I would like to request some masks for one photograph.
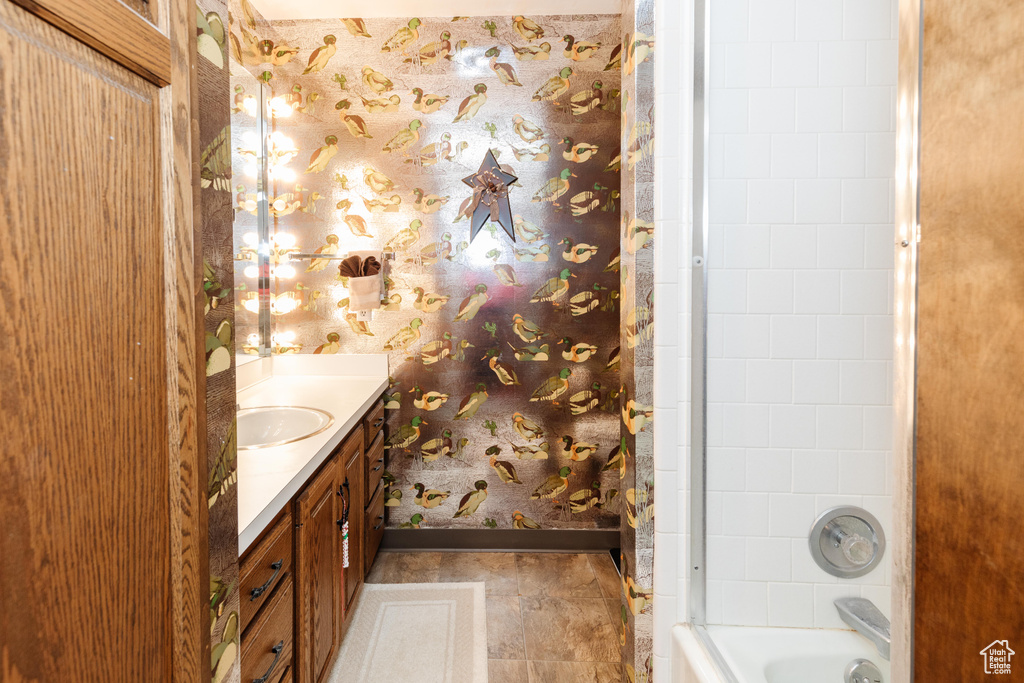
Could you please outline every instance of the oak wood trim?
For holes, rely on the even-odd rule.
[[[1024,4],[1010,0],[929,0],[923,12],[920,123],[920,236],[917,284],[917,377],[913,677],[915,681],[986,681],[981,653],[992,641],[1010,639],[1010,648],[1022,653],[1020,635],[1024,633],[1024,538],[1020,533],[1024,494],[1024,460],[1021,455],[1021,438],[1024,433],[1024,296],[1024,240],[1020,239],[1024,216],[1024,128],[1019,124],[1024,98]],[[1019,654],[1011,660],[1019,681]]]
[[[203,326],[202,240],[198,198],[199,182],[198,116],[192,104],[198,100],[198,85],[193,64],[197,50],[190,0],[161,0],[159,20],[167,32],[167,54],[169,61],[166,77],[172,86],[160,91],[161,140],[165,151],[162,161],[165,260],[164,267],[168,388],[171,520],[170,558],[173,682],[183,683],[209,679],[210,645],[208,620],[209,560],[208,514],[204,485],[207,480],[205,387]]]
[[[150,82],[162,87],[171,84],[173,72],[179,67],[172,67],[172,41],[151,23],[118,0],[12,0],[18,5],[79,40]],[[177,0],[165,0],[167,11],[176,16],[180,9]],[[164,24],[173,30],[174,25]]]

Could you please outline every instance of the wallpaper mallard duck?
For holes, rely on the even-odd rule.
[[[620,43],[618,15],[363,19],[275,21],[268,37],[238,24],[232,35],[234,56],[274,91],[271,212],[274,224],[274,350],[280,353],[389,353],[393,377],[389,393],[389,526],[397,528],[417,517],[416,527],[524,528],[515,511],[540,528],[617,528],[624,497],[614,460],[620,449],[619,356],[620,69],[612,54]],[[461,181],[476,172],[488,149],[518,180],[509,190],[516,240],[491,223],[469,242],[472,190]],[[386,289],[379,309],[368,322],[349,311],[346,284],[331,257],[356,251],[384,252]],[[254,183],[235,180],[236,211],[251,215]],[[238,254],[238,286],[256,286],[245,274],[246,257]],[[242,306],[237,310],[240,328],[256,316]],[[288,259],[295,252],[323,255],[302,261]],[[234,114],[244,126],[245,109]]]

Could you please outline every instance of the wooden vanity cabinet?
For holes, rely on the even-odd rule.
[[[385,506],[383,477],[387,462],[385,446],[386,432],[385,426],[386,418],[383,399],[377,403],[367,414],[364,420],[365,438],[365,491],[363,501],[365,508],[365,519],[363,543],[364,547],[363,566],[364,572],[368,574],[374,562],[383,536],[385,523]]]
[[[386,451],[384,447],[384,435],[380,432],[374,442],[367,447],[365,462],[366,475],[365,480],[365,494],[362,505],[367,506],[381,484],[386,463]]]
[[[361,424],[345,440],[295,499],[295,514],[297,525],[295,572],[297,588],[296,629],[299,683],[321,683],[329,672],[344,633],[347,613],[362,579],[362,546],[363,430]],[[344,530],[348,522],[350,566],[346,568]]]
[[[299,679],[299,683],[319,683],[328,671],[337,645],[340,641],[343,622],[343,609],[341,571],[342,566],[339,521],[342,516],[341,475],[343,474],[340,455],[335,453],[295,499],[295,513],[297,522],[295,574],[297,587],[296,602],[296,639]]]
[[[383,402],[376,403],[309,480],[279,517],[241,558],[240,587],[242,594],[242,680],[266,683],[324,683],[332,668],[365,577],[380,544],[384,523],[383,469],[384,463]],[[348,529],[347,547],[343,530]]]
[[[344,589],[344,606],[343,615],[346,622],[353,606],[359,588],[363,582],[364,512],[365,480],[362,429],[358,429],[342,446],[342,460],[345,464],[342,478],[344,493],[344,517],[348,524],[348,546],[347,555],[343,554],[347,562],[342,573]],[[339,535],[339,542],[343,542],[343,536]]]
[[[364,570],[367,574],[372,567],[383,537],[385,521],[385,511],[383,489],[381,485],[370,501],[366,511],[365,561]]]

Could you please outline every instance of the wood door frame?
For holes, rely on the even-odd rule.
[[[202,228],[199,185],[198,113],[193,103],[198,103],[198,85],[194,63],[198,55],[192,3],[187,0],[161,0],[157,6],[159,22],[169,41],[170,85],[162,89],[160,101],[163,145],[174,153],[164,157],[165,278],[167,329],[168,408],[172,433],[168,435],[171,456],[170,497],[173,509],[171,534],[172,586],[173,680],[177,683],[210,680],[211,647],[208,609],[209,599],[209,523],[205,487],[208,479],[206,409]]]
[[[897,109],[896,161],[897,176],[907,179],[895,189],[894,290],[894,332],[892,437],[893,469],[893,523],[889,546],[892,557],[891,606],[891,679],[894,683],[910,683],[913,679],[914,492],[916,389],[916,348],[913,342],[917,330],[916,305],[917,298],[916,279],[918,256],[917,228],[919,221],[919,188],[918,181],[920,128],[921,46],[921,0],[899,0],[897,101],[905,103]]]

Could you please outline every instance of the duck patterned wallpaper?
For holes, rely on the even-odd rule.
[[[389,523],[390,527],[561,529],[618,528],[624,502],[620,458],[620,310],[619,279],[621,18],[615,14],[572,16],[350,19],[273,22],[269,37],[237,21],[231,38],[234,56],[272,88],[275,102],[270,157],[272,168],[274,351],[280,353],[389,353],[393,377],[388,395]],[[469,243],[470,189],[461,180],[476,172],[488,149],[520,180],[509,191],[516,241],[491,224]],[[336,257],[363,250],[384,252],[386,289],[380,309],[366,322],[349,310],[346,282],[338,277]],[[243,303],[257,283],[246,275],[246,254],[236,254],[240,326],[256,316]],[[236,212],[251,215],[254,181],[235,179]],[[325,257],[294,261],[287,254],[315,252]],[[245,125],[244,107],[234,115]]]
[[[654,334],[654,170],[653,137],[655,93],[654,56],[654,0],[625,0],[623,11],[622,90],[621,131],[623,156],[621,222],[621,300],[622,448],[621,472],[625,503],[622,513],[622,555],[621,570],[624,604],[621,609],[622,621],[623,667],[628,681],[647,683],[651,681],[653,637],[654,461],[653,428]]]
[[[198,119],[198,140],[194,140],[200,151],[200,175],[198,201],[204,272],[203,286],[206,386],[206,439],[208,463],[208,500],[211,655],[211,680],[215,683],[231,683],[240,679],[240,642],[237,531],[237,461],[235,411],[235,355],[234,264],[232,240],[233,209],[231,187],[231,115],[227,94],[230,85],[227,43],[228,6],[223,0],[204,0],[196,6],[197,48],[199,55],[196,64],[199,98],[192,115]]]
[[[653,440],[654,0],[627,0],[622,16],[458,18],[264,23],[245,0],[235,0],[235,16],[255,16],[254,27],[231,31],[232,54],[291,107],[290,116],[274,117],[282,175],[274,187],[274,264],[295,267],[294,278],[276,278],[275,353],[389,352],[394,373],[389,394],[391,527],[621,528],[623,680],[651,683],[653,587]],[[469,245],[465,177],[474,171],[489,148],[521,178],[510,194],[517,242],[488,229]],[[289,250],[339,255],[364,248],[395,255],[386,264],[388,291],[372,321],[362,322],[346,309],[345,283],[336,279],[334,260],[287,264]],[[253,231],[254,181],[235,180],[236,230]],[[254,325],[255,315],[241,304],[255,283],[244,276],[245,254],[236,254],[239,325]],[[256,83],[233,80],[236,126],[253,126],[240,111]]]

